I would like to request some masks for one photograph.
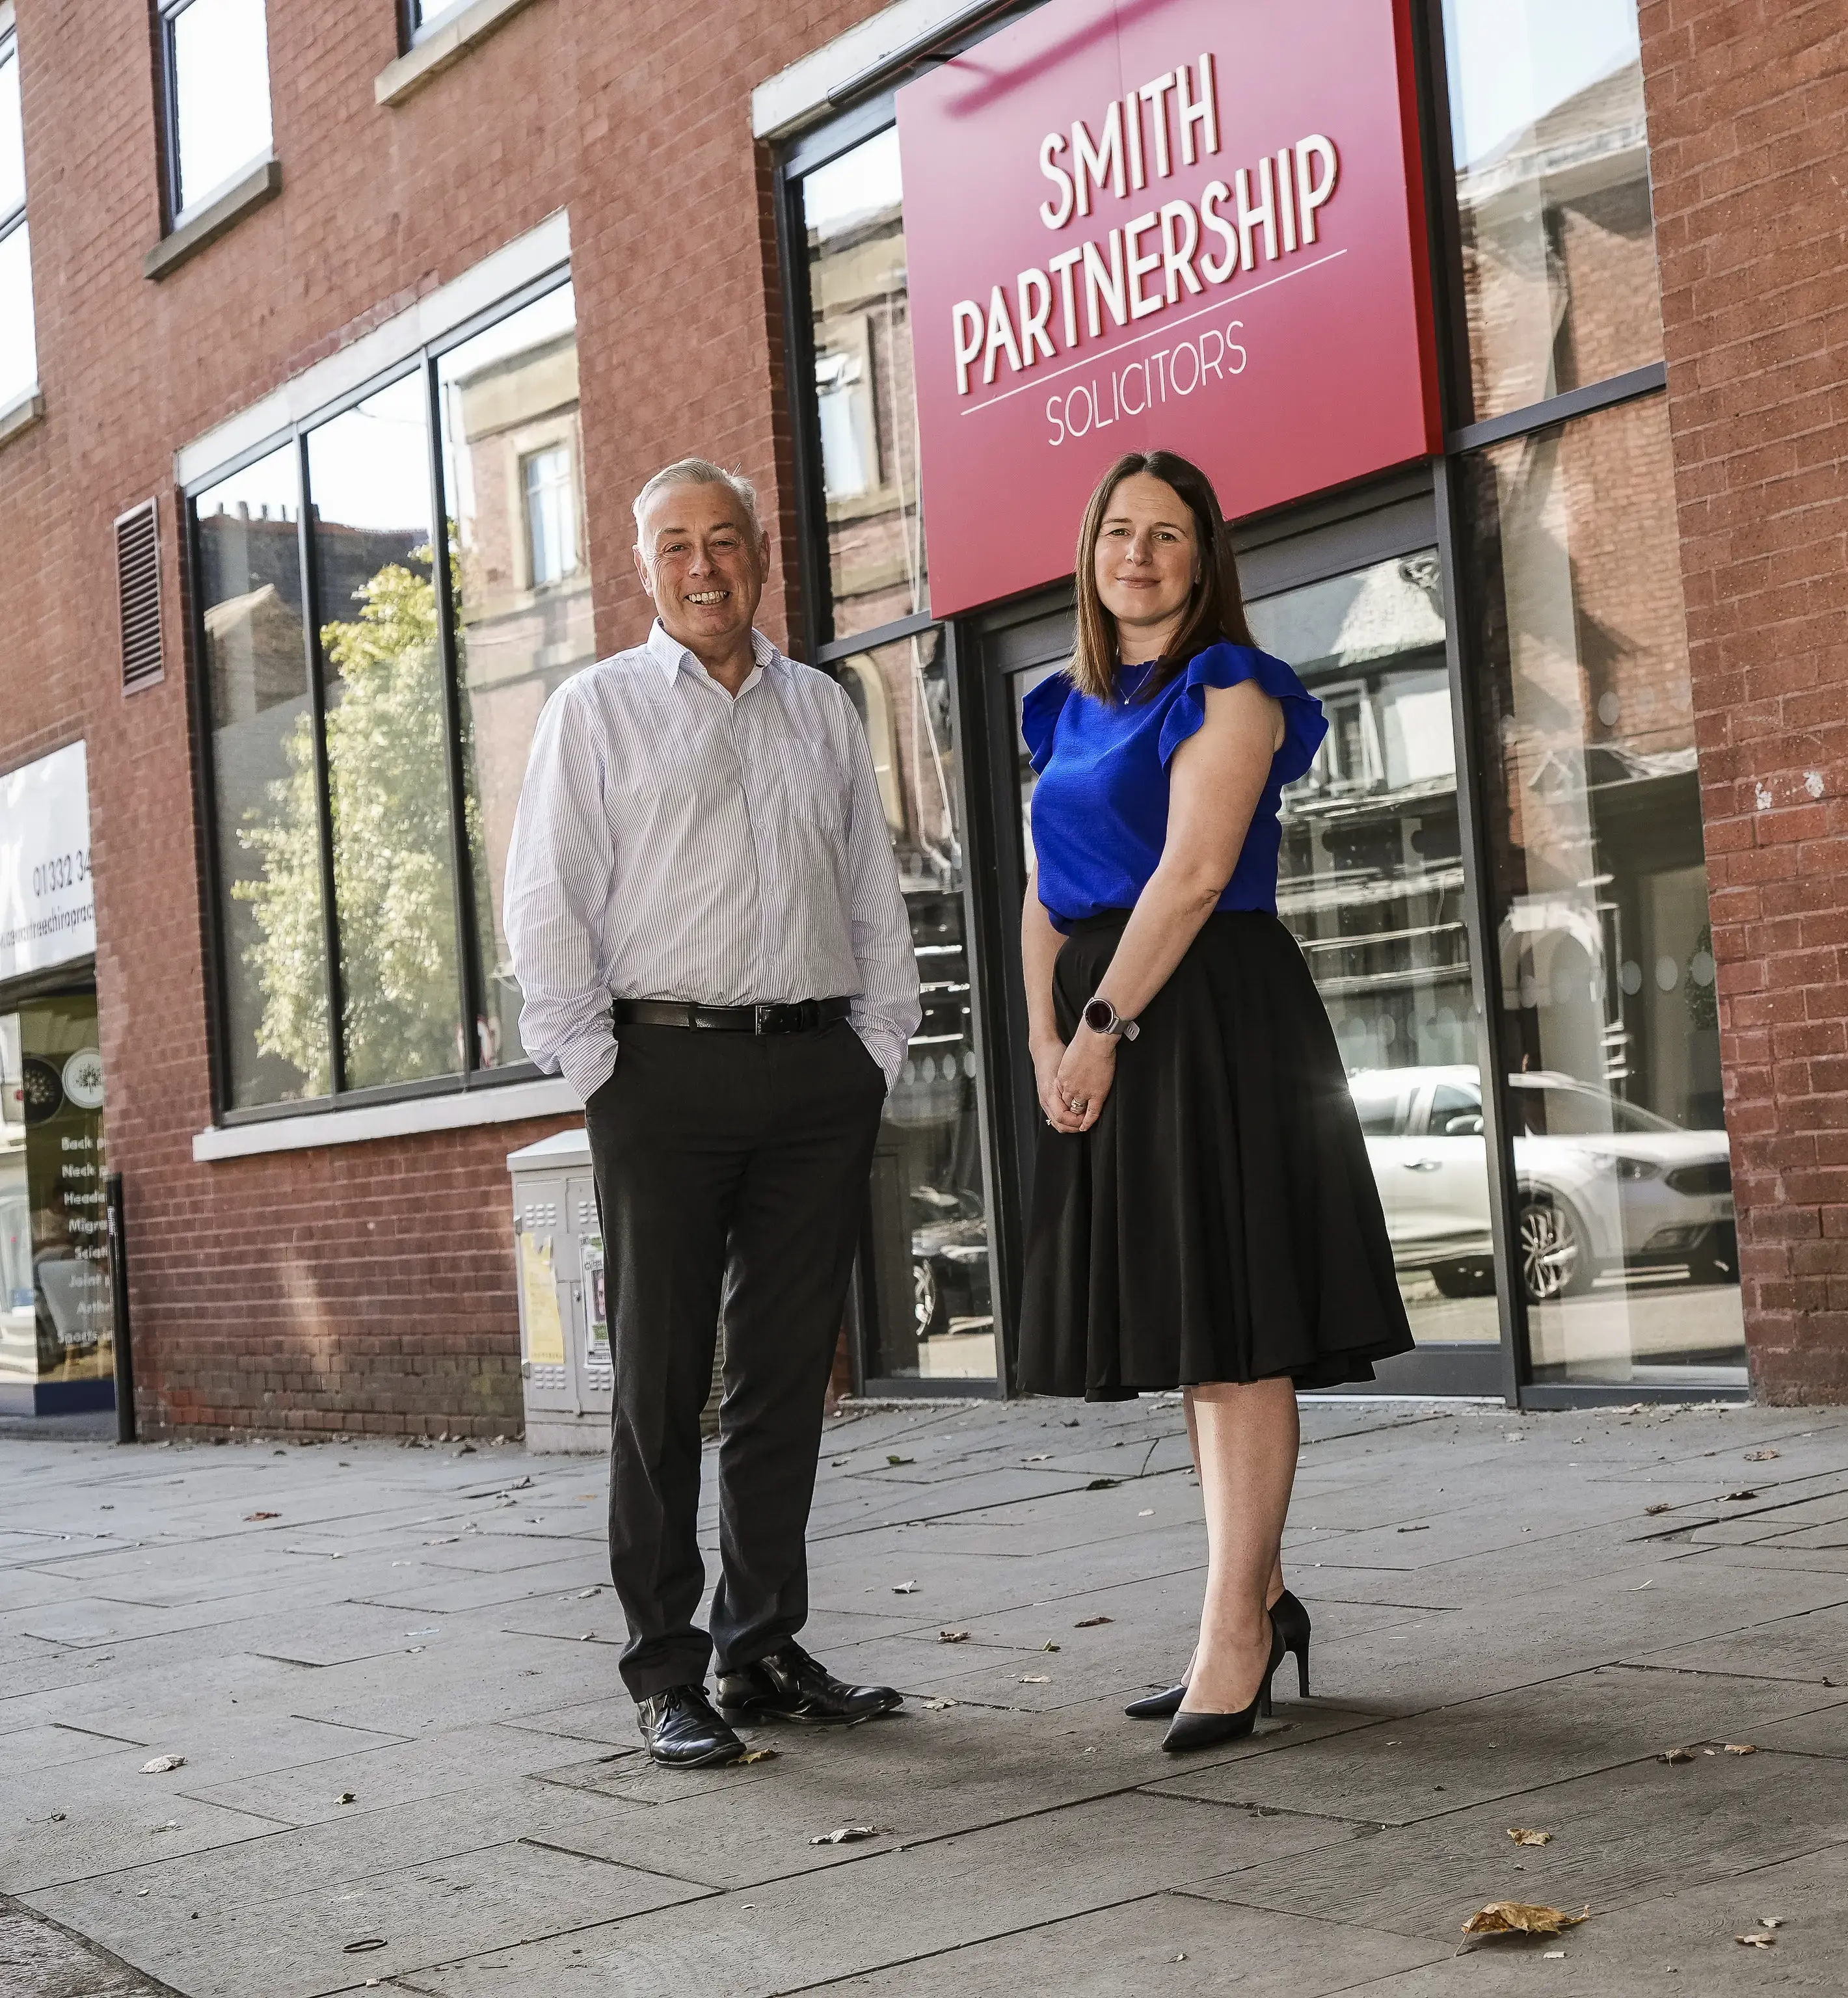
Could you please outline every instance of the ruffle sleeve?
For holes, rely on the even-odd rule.
[[[1030,752],[1031,766],[1036,773],[1043,773],[1053,753],[1058,719],[1068,700],[1075,690],[1068,674],[1062,669],[1047,676],[1026,694],[1022,704],[1021,731]]]
[[[1320,702],[1306,690],[1293,669],[1283,661],[1258,649],[1223,641],[1208,648],[1191,661],[1164,721],[1159,741],[1159,756],[1165,769],[1180,745],[1201,728],[1206,718],[1205,690],[1209,687],[1230,687],[1251,679],[1282,707],[1286,738],[1274,760],[1273,770],[1280,785],[1291,783],[1307,772],[1328,729]]]

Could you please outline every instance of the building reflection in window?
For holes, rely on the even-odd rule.
[[[1445,0],[1445,24],[1464,278],[1476,417],[1485,419],[1662,358],[1663,347],[1635,0]]]
[[[1456,786],[1455,752],[1437,553],[1433,549],[1390,559],[1257,601],[1248,608],[1254,634],[1265,648],[1289,661],[1324,705],[1330,730],[1312,770],[1283,795],[1279,914],[1300,942],[1336,1032],[1378,1182],[1408,1315],[1419,1343],[1495,1343],[1499,1333]]]
[[[813,351],[828,529],[828,579],[836,639],[869,631],[927,608],[925,551],[918,476],[918,450],[898,135],[892,127],[806,176],[801,183],[813,323]]]
[[[1483,755],[1493,790],[1486,815],[1501,998],[1497,1035],[1515,1108],[1519,1246],[1535,1377],[1622,1381],[1738,1381],[1744,1357],[1728,1148],[1721,1094],[1717,1006],[1665,403],[1650,397],[1495,448],[1469,461],[1469,568],[1482,589],[1476,649],[1483,673]]]
[[[864,1344],[869,1377],[995,1378],[996,1345],[964,897],[964,853],[947,664],[940,630],[846,659],[839,675],[868,731],[883,808],[894,842],[919,965],[924,1014],[887,1104],[873,1167],[871,1276],[874,1321]]]
[[[296,446],[290,443],[196,496],[205,673],[211,733],[216,856],[220,882],[226,1095],[231,1108],[245,1108],[326,1094],[331,1087],[331,1035],[328,1013],[314,744],[302,599]]]
[[[463,1069],[446,721],[432,562],[427,388],[421,370],[386,388],[308,434],[308,465],[317,587],[346,1081],[354,1089],[452,1073]]]
[[[500,921],[506,856],[533,728],[549,694],[595,656],[590,576],[583,543],[583,460],[573,292],[566,284],[445,354],[438,361],[446,504],[450,515],[467,825],[474,858],[474,907],[479,959],[476,1061],[486,1068],[524,1059],[518,1028],[521,1001]]]

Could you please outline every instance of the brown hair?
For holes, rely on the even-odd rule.
[[[1102,700],[1112,697],[1120,663],[1116,620],[1101,601],[1095,577],[1095,551],[1111,498],[1124,479],[1144,473],[1170,485],[1187,506],[1194,524],[1201,571],[1173,645],[1145,693],[1164,683],[1201,651],[1223,638],[1245,646],[1254,644],[1246,617],[1230,531],[1210,480],[1199,468],[1175,452],[1159,450],[1123,455],[1106,472],[1087,505],[1078,536],[1075,565],[1076,639],[1069,675],[1078,690]]]

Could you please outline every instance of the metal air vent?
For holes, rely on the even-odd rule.
[[[123,688],[126,693],[157,683],[164,677],[161,628],[159,545],[157,501],[152,498],[115,521]]]

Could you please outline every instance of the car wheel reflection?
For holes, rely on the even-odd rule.
[[[1549,1196],[1530,1194],[1522,1203],[1519,1221],[1519,1253],[1523,1283],[1529,1303],[1542,1303],[1579,1294],[1589,1288],[1595,1272],[1582,1226],[1566,1203]]]

